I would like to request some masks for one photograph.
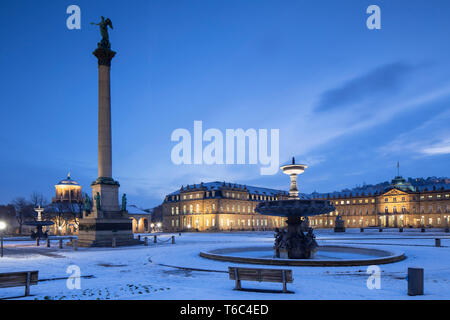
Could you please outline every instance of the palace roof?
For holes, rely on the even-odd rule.
[[[238,191],[246,191],[252,194],[271,196],[276,196],[281,194],[286,196],[289,194],[284,190],[272,189],[268,188],[258,187],[239,184],[233,183],[215,181],[213,182],[203,183],[184,186],[180,189],[174,192],[169,194],[169,196],[176,195],[180,194],[180,191],[193,191],[197,190],[212,191],[218,191],[224,189],[230,189]],[[305,199],[310,198],[304,194],[299,194],[300,198]]]

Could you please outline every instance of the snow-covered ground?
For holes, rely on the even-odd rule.
[[[273,242],[273,232],[221,233],[184,233],[180,236],[176,234],[176,245],[168,241],[156,244],[149,238],[149,246],[86,249],[81,247],[77,252],[70,248],[58,249],[57,242],[53,241],[51,249],[41,245],[38,249],[33,241],[5,241],[5,257],[0,259],[0,272],[39,270],[39,278],[46,280],[31,288],[31,297],[19,299],[215,299],[223,300],[236,299],[450,299],[450,235],[437,230],[424,233],[408,230],[402,233],[392,231],[380,233],[374,229],[360,234],[359,230],[351,229],[344,233],[334,233],[329,230],[316,230],[319,244],[338,244],[368,247],[405,252],[407,259],[393,264],[381,265],[381,289],[367,289],[367,267],[280,267],[272,266],[268,268],[283,268],[293,270],[294,283],[288,285],[288,289],[296,292],[292,294],[258,293],[233,290],[235,282],[228,279],[227,268],[236,264],[205,259],[199,256],[199,252],[218,248],[269,245]],[[405,279],[408,267],[420,267],[425,269],[425,296],[407,296],[407,283]],[[65,279],[53,280],[51,279],[68,277],[67,268],[73,265],[79,267],[81,272],[81,289],[69,289]],[[283,285],[276,283],[242,282],[243,288],[270,289],[280,290]],[[23,295],[23,288],[0,289],[0,298]],[[441,238],[443,248],[434,247],[434,238]],[[214,272],[185,270],[176,267],[203,269]],[[173,234],[161,234],[160,240],[168,239]],[[259,268],[263,265],[239,265]]]

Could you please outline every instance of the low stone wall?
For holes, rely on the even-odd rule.
[[[385,264],[392,263],[404,260],[407,257],[402,253],[396,253],[384,250],[376,249],[341,246],[320,246],[319,251],[359,253],[374,256],[374,258],[364,259],[321,260],[307,259],[283,259],[255,258],[243,257],[224,255],[225,253],[253,251],[267,251],[267,247],[228,248],[212,250],[208,252],[200,252],[201,257],[214,260],[247,264],[271,265],[286,266],[299,266],[322,267],[359,266]]]

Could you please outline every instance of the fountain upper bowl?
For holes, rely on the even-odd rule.
[[[270,201],[260,202],[256,208],[256,212],[264,215],[284,217],[304,217],[315,216],[329,213],[336,210],[329,200],[308,200],[294,199],[292,200],[286,200]]]

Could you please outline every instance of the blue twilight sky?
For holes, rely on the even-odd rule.
[[[33,191],[42,192],[49,200],[54,192],[54,185],[69,172],[90,193],[90,184],[97,176],[97,63],[92,53],[100,37],[97,28],[88,24],[103,15],[112,19],[114,29],[110,34],[112,48],[118,52],[112,66],[113,176],[122,183],[120,191],[128,194],[129,202],[146,208],[159,204],[165,195],[186,184],[218,180],[260,186],[287,189],[289,179],[280,173],[272,176],[261,176],[258,165],[175,166],[169,157],[175,144],[169,140],[174,129],[183,128],[193,131],[194,120],[202,120],[204,129],[280,129],[280,162],[286,162],[293,156],[310,166],[299,179],[302,192],[329,192],[364,183],[375,183],[392,179],[398,159],[404,176],[450,176],[450,1],[425,1],[303,0],[290,1],[240,0],[50,1],[1,0],[0,7],[0,203],[6,203],[19,196],[28,197]],[[381,6],[382,30],[368,30],[366,9],[371,3]],[[66,8],[73,3],[81,7],[82,30],[68,30]]]

